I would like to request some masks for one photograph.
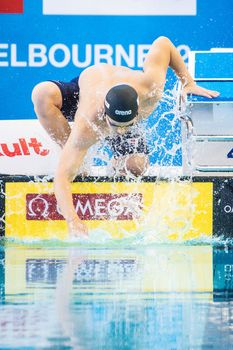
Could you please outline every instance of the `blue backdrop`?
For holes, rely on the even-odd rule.
[[[38,61],[43,66],[33,66],[34,62],[30,62],[29,55],[29,45],[41,44],[34,52],[40,53],[41,48],[47,48],[47,54],[52,45],[55,52],[55,59],[61,62],[64,58],[63,49],[56,49],[55,44],[63,44],[70,52],[73,44],[78,45],[79,50],[78,54],[80,61],[85,59],[85,49],[92,51],[90,64],[94,64],[94,45],[98,44],[112,46],[114,51],[115,44],[121,45],[127,52],[130,45],[134,45],[137,51],[138,45],[149,45],[157,37],[161,35],[168,36],[176,46],[185,45],[192,50],[207,50],[213,47],[233,47],[233,0],[197,0],[197,16],[91,16],[43,15],[42,0],[33,1],[24,0],[24,14],[0,14],[0,91],[1,101],[0,118],[33,118],[34,114],[30,99],[32,87],[39,81],[49,79],[70,79],[78,74],[82,68],[74,66],[72,59],[62,67],[56,67],[48,60],[46,64],[38,57],[30,60]],[[21,63],[27,66],[18,67],[14,66]],[[139,65],[136,59],[131,61],[135,61],[135,68]],[[113,53],[113,64],[116,60]],[[16,58],[18,63],[11,62]],[[184,49],[181,54],[187,54]],[[121,64],[127,64],[122,59]],[[106,53],[102,47],[102,54]],[[73,50],[77,52],[77,46]]]
[[[0,119],[20,119],[35,118],[30,96],[33,86],[40,81],[51,79],[58,79],[69,80],[80,73],[85,67],[96,62],[108,62],[116,64],[129,65],[133,68],[140,68],[144,55],[155,38],[161,35],[169,37],[178,48],[185,60],[189,50],[208,50],[213,47],[233,47],[233,0],[196,0],[197,7],[196,15],[180,16],[176,15],[152,16],[122,16],[84,15],[80,16],[72,15],[43,15],[43,1],[24,0],[24,14],[0,14],[0,94],[1,98]]]

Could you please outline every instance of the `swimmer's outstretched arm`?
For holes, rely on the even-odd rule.
[[[71,183],[77,174],[85,156],[88,150],[96,141],[96,136],[84,120],[78,120],[77,125],[74,125],[68,140],[62,151],[57,169],[55,174],[54,183],[55,197],[56,195],[57,202],[62,214],[66,220],[70,234],[75,236],[80,235],[86,235],[88,234],[86,225],[81,221],[76,212],[73,203],[71,187]]]
[[[186,66],[179,52],[173,44],[168,38],[164,37],[160,37],[154,41],[146,57],[144,64],[144,72],[151,77],[153,77],[155,82],[164,85],[166,77],[166,73],[169,66],[172,68],[181,81],[183,86],[183,99],[186,94],[192,93],[197,95],[204,96],[210,98],[219,96],[219,92],[206,89],[199,86],[195,83]]]

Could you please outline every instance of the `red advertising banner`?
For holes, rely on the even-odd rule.
[[[24,9],[24,0],[0,0],[0,13],[17,14],[23,13]]]
[[[46,156],[49,154],[49,150],[43,147],[42,143],[40,142],[35,138],[30,138],[30,141],[25,138],[20,138],[19,137],[18,142],[8,143],[0,143],[0,157],[3,156],[9,157],[24,156],[29,156],[33,154],[36,155],[34,154],[41,156]]]
[[[86,193],[84,194],[73,194],[73,200],[76,211],[81,220],[132,220],[140,217],[140,215],[142,208],[142,193],[136,193],[131,194],[123,193],[119,194],[103,193]],[[55,196],[52,194],[39,194],[31,193],[26,195],[26,220],[64,220],[58,208]]]

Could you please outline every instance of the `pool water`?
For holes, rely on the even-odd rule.
[[[23,245],[5,242],[0,246],[0,349],[38,349],[133,350],[156,349],[161,350],[233,349],[233,251],[229,246],[215,247],[208,245],[162,244],[151,247],[95,249],[87,246],[68,246]]]

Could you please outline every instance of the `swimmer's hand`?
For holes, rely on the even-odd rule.
[[[189,83],[183,87],[182,94],[182,100],[185,101],[187,94],[192,94],[209,98],[214,98],[218,96],[219,96],[220,93],[216,91],[206,89],[195,84],[195,82],[191,82],[193,83]]]
[[[71,237],[87,237],[88,235],[88,230],[86,225],[76,216],[71,220],[67,220],[68,228],[70,236]]]

